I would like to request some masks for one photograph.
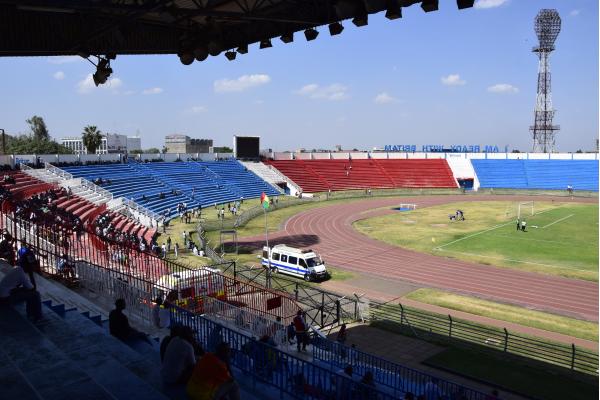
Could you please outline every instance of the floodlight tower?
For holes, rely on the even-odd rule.
[[[553,152],[555,144],[555,133],[561,128],[557,125],[553,125],[553,119],[555,111],[552,107],[551,86],[551,75],[549,67],[549,57],[551,52],[555,49],[554,45],[561,28],[561,19],[556,9],[541,9],[535,19],[535,31],[539,41],[539,46],[534,47],[532,51],[538,55],[539,59],[537,94],[535,110],[534,125],[529,127],[533,134],[533,152]]]

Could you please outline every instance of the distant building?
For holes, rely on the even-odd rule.
[[[211,152],[213,145],[213,139],[193,139],[186,135],[180,134],[165,135],[165,146],[168,153],[207,153]]]
[[[127,139],[127,151],[129,152],[137,150],[142,150],[141,143],[141,137],[139,136],[128,136]]]
[[[141,149],[141,137],[128,137],[125,135],[106,133],[108,134],[102,134],[102,140],[98,149],[96,149],[96,154],[126,153],[126,152],[137,149]],[[61,139],[62,145],[70,149],[76,154],[88,154],[88,150],[84,146],[83,141],[81,137],[66,137]],[[135,148],[129,148],[130,141],[131,139],[131,145]]]

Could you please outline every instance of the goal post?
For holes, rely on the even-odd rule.
[[[530,201],[524,202],[513,203],[507,206],[506,213],[505,211],[506,218],[516,218],[520,219],[526,217],[533,216],[535,212],[535,205],[534,201]]]
[[[535,212],[535,210],[534,201],[531,201],[527,202],[520,202],[518,205],[518,209],[517,216],[520,220],[523,217],[529,216],[533,216]]]

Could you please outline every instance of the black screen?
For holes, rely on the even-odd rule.
[[[259,158],[259,137],[236,137],[236,158]]]

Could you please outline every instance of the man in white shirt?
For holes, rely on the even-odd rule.
[[[19,303],[25,301],[26,305],[27,316],[32,318],[37,321],[42,317],[41,308],[41,300],[39,292],[36,291],[35,281],[28,277],[21,266],[16,266],[7,273],[0,281],[0,305],[7,305]]]

